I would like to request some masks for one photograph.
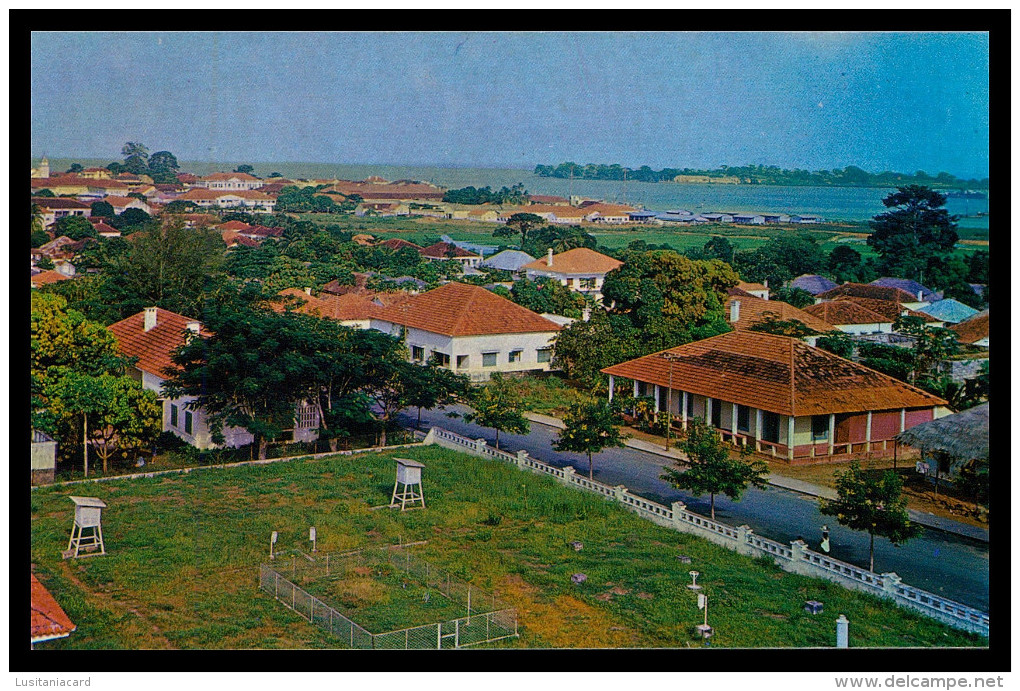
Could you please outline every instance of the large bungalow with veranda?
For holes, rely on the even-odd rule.
[[[702,418],[718,431],[721,439],[791,463],[802,464],[863,458],[872,459],[896,457],[895,436],[909,427],[947,415],[946,401],[879,372],[811,346],[796,338],[749,331],[735,331],[638,358],[603,369],[609,376],[610,401],[619,377],[632,381],[634,396],[653,396],[655,412],[669,410],[672,427],[682,433],[691,418]]]

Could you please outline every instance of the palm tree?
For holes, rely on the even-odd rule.
[[[43,214],[40,206],[36,203],[32,203],[31,208],[31,232],[34,232],[44,230],[43,221]]]

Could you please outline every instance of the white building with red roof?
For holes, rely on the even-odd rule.
[[[216,172],[198,179],[194,182],[195,186],[217,191],[255,190],[263,186],[266,182],[250,174],[233,172],[232,173]]]
[[[561,327],[557,324],[484,288],[460,283],[449,283],[430,291],[410,297],[394,304],[377,308],[371,318],[372,328],[404,338],[412,361],[424,363],[436,358],[441,365],[478,381],[487,380],[492,372],[548,371],[551,367],[554,341]]]
[[[576,248],[554,255],[550,248],[546,256],[522,266],[521,269],[531,281],[543,276],[558,281],[573,291],[591,295],[597,300],[601,300],[601,290],[606,274],[624,264],[620,261],[587,248]]]
[[[130,374],[140,382],[142,387],[157,392],[163,406],[163,431],[170,431],[199,449],[215,448],[205,411],[190,406],[193,396],[170,399],[163,396],[163,383],[169,375],[167,370],[174,366],[170,355],[194,335],[209,335],[202,327],[200,322],[170,311],[155,307],[149,307],[142,311],[107,327],[116,338],[121,355],[138,358]],[[319,424],[318,416],[300,404],[295,410],[294,441],[313,441],[316,437]],[[253,435],[243,428],[227,427],[222,430],[225,439],[224,446],[231,447],[243,446],[253,442]]]
[[[195,187],[178,196],[176,200],[189,201],[200,207],[239,208],[257,212],[271,212],[275,209],[276,201],[274,197],[255,190],[243,190],[224,191]]]

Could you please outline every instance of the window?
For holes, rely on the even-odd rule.
[[[482,353],[482,363],[483,367],[495,367],[497,364],[498,352],[489,352],[487,353]]]
[[[812,442],[826,441],[828,439],[829,415],[813,415],[811,421],[811,426]]]
[[[745,433],[749,432],[749,406],[739,405],[737,407],[737,431]]]
[[[579,287],[582,289],[596,289],[596,278],[580,278],[579,281]]]
[[[711,418],[711,425],[717,428],[722,428],[721,422],[722,402],[717,399],[711,399],[712,403]]]
[[[450,355],[437,351],[433,351],[432,356],[436,363],[437,364],[442,367],[449,367],[451,359]]]
[[[174,404],[170,404],[170,422],[171,426],[176,427],[178,426],[178,407]]]
[[[522,358],[522,350],[514,350],[509,353],[509,363],[515,363],[520,362]]]
[[[460,369],[467,368],[469,365],[469,355],[457,355],[457,368]]]
[[[647,395],[647,383],[639,381],[636,384],[637,397],[642,397]]]
[[[411,350],[411,356],[413,361],[419,362],[424,360],[425,356],[425,349],[420,346],[412,345]]]
[[[191,411],[185,411],[184,420],[184,429],[187,434],[193,434],[193,415]]]
[[[548,363],[551,361],[552,349],[550,348],[543,348],[536,351],[538,363]]]
[[[689,419],[694,417],[694,394],[687,394],[687,416]]]

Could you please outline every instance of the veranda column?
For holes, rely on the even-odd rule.
[[[795,419],[793,415],[788,415],[788,458],[791,462],[794,457],[794,435]]]
[[[682,427],[685,431],[687,428],[688,394],[685,390],[682,393],[681,407],[681,411]]]
[[[755,431],[754,435],[755,441],[755,450],[760,451],[761,449],[760,442],[762,438],[763,412],[761,409],[756,409]]]
[[[835,418],[835,414],[833,413],[829,415],[828,430],[828,440],[829,456],[834,455],[834,438]]]
[[[713,416],[713,398],[706,396],[705,422],[710,426],[712,422]]]
[[[613,398],[615,383],[615,379],[613,375],[609,375],[609,389],[608,400],[611,404]]]
[[[872,411],[869,410],[867,416],[866,436],[866,440],[865,451],[869,453],[871,449],[872,433]]]
[[[905,431],[905,417],[906,409],[902,407],[900,415],[900,424],[899,431],[901,432]]]
[[[733,439],[732,440],[735,444],[737,443],[738,425],[737,421],[738,419],[738,405],[735,403],[731,403],[731,412],[732,416],[731,423],[731,431]]]
[[[657,416],[660,411],[660,385],[654,385],[654,412]]]

